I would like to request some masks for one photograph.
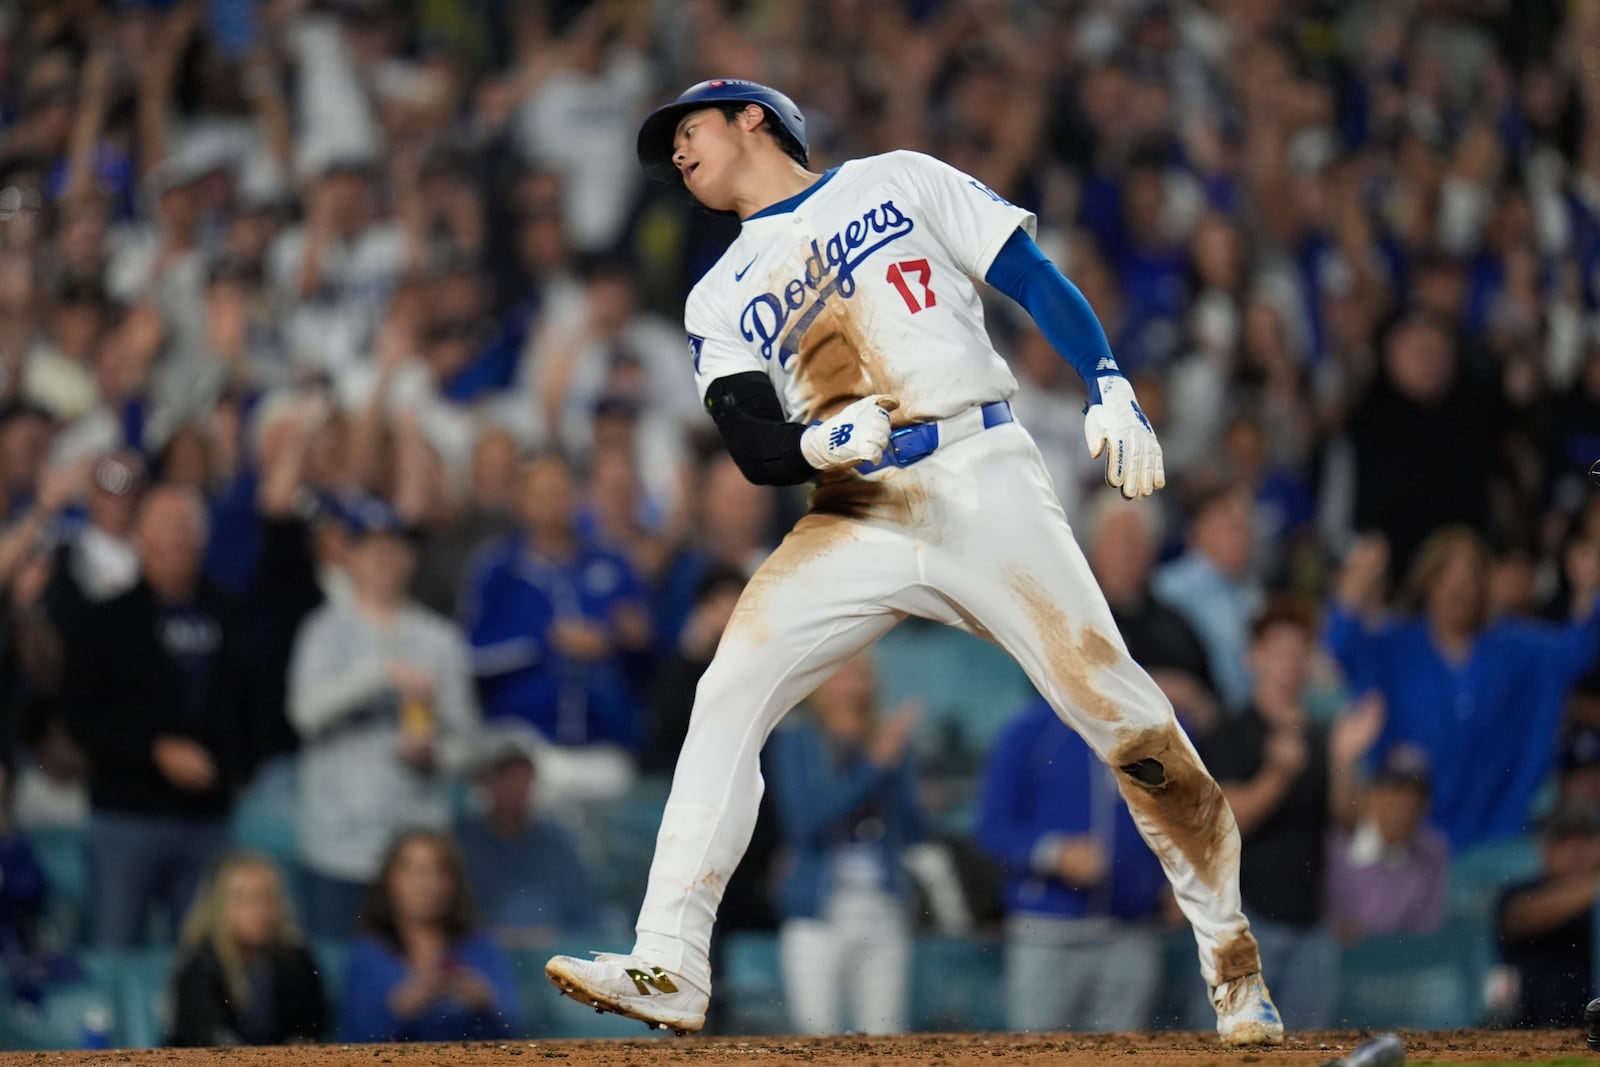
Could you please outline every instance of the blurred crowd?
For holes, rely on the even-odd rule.
[[[1244,897],[1289,1026],[1328,1024],[1340,945],[1441,927],[1452,857],[1538,833],[1542,866],[1485,915],[1526,997],[1503,1017],[1536,1024],[1548,990],[1593,985],[1591,917],[1600,882],[1600,501],[1587,470],[1600,456],[1600,2],[1546,0],[685,0],[0,0],[0,752],[0,952],[16,995],[38,997],[72,947],[39,931],[49,887],[27,847],[32,830],[81,828],[90,878],[90,943],[104,949],[181,938],[173,1041],[275,1041],[334,1033],[283,886],[312,939],[353,940],[336,1031],[349,1040],[514,1033],[521,1018],[504,951],[614,919],[633,901],[603,901],[582,873],[597,851],[560,816],[621,798],[670,772],[697,683],[742,587],[806,500],[745,483],[698,408],[679,319],[683,297],[738,227],[642,180],[632,147],[643,114],[702,77],[747,77],[783,87],[806,110],[815,169],[893,147],[935,153],[1039,216],[1040,242],[1091,300],[1165,447],[1169,489],[1144,506],[1107,498],[1081,443],[1082,387],[1018,308],[991,301],[990,329],[1024,386],[1015,399],[1135,656],[1156,676],[1234,807],[1243,835]],[[1102,767],[1042,705],[1025,708],[966,768],[966,808],[919,780],[916,709],[880,714],[871,662],[852,663],[782,729],[767,755],[770,810],[725,909],[778,930],[795,1028],[903,1029],[912,933],[935,926],[1004,934],[1011,1026],[1131,1029],[1153,1020],[1171,897]],[[236,806],[265,795],[293,806],[293,862],[228,852]]]

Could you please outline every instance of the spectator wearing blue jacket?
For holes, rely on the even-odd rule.
[[[1556,767],[1557,739],[1567,698],[1576,683],[1600,660],[1600,546],[1578,543],[1567,554],[1572,621],[1564,626],[1490,616],[1488,582],[1490,555],[1481,537],[1464,527],[1451,527],[1434,533],[1419,551],[1401,601],[1408,616],[1375,621],[1387,559],[1385,542],[1371,537],[1357,544],[1339,577],[1328,618],[1328,643],[1353,688],[1381,691],[1389,713],[1376,755],[1401,742],[1422,748],[1434,769],[1432,818],[1456,851],[1528,831],[1530,805]]]
[[[1009,1028],[1021,1031],[1132,1031],[1151,1027],[1161,980],[1161,944],[1158,927],[1166,881],[1159,861],[1140,837],[1112,774],[1076,732],[1063,723],[1042,698],[1029,703],[1002,733],[990,753],[982,779],[976,834],[978,844],[1005,867],[1006,995]]]
[[[910,882],[900,863],[904,850],[924,837],[924,821],[916,796],[917,777],[907,749],[921,714],[916,704],[904,706],[880,722],[875,721],[876,685],[870,660],[860,656],[841,667],[771,739],[770,766],[784,852],[777,861],[782,876],[776,892],[785,998],[795,1028],[805,1034],[842,1033],[844,1005],[849,1005],[853,1030],[869,1033],[900,1033],[906,1029],[911,955]]]
[[[403,833],[392,845],[360,919],[365,935],[352,945],[344,978],[339,1035],[343,1042],[450,1041],[500,1039],[519,1031],[522,1011],[509,958],[479,926],[459,850],[449,837],[432,830]]]
[[[583,542],[576,527],[577,498],[572,471],[561,458],[549,454],[531,462],[521,478],[517,503],[520,531],[481,555],[468,576],[462,600],[463,624],[468,632],[485,720],[515,719],[528,723],[553,743],[568,745],[603,743],[632,747],[640,742],[639,705],[632,679],[652,641],[650,619],[638,578],[626,559]]]

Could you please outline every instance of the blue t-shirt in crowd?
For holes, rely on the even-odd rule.
[[[1333,604],[1328,614],[1328,643],[1353,689],[1381,691],[1386,703],[1386,723],[1373,755],[1377,759],[1393,744],[1407,742],[1426,750],[1432,767],[1432,817],[1457,852],[1472,845],[1527,832],[1530,804],[1555,766],[1557,734],[1572,686],[1600,659],[1600,608],[1585,622],[1563,627],[1516,620],[1498,620],[1478,636],[1465,663],[1451,663],[1439,652],[1423,619],[1407,619],[1368,629],[1359,619]]]
[[[340,1040],[346,1042],[418,1041],[435,1042],[500,1038],[519,1030],[522,1012],[509,958],[487,935],[474,933],[451,948],[447,965],[472,968],[491,986],[495,994],[494,1006],[481,1013],[454,1001],[436,1002],[415,1019],[402,1020],[390,1010],[390,995],[405,981],[412,968],[396,949],[373,937],[364,938],[352,945],[347,962],[341,999]]]

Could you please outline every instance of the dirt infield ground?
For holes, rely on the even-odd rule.
[[[1093,1035],[928,1034],[894,1038],[781,1038],[649,1039],[612,1041],[390,1046],[335,1046],[257,1049],[157,1050],[118,1052],[37,1052],[0,1054],[1,1064],[77,1067],[352,1067],[356,1065],[522,1067],[554,1062],[563,1067],[622,1067],[626,1065],[717,1067],[732,1064],[765,1066],[782,1064],[947,1067],[966,1064],[1021,1065],[1157,1064],[1163,1067],[1230,1067],[1247,1064],[1321,1064],[1348,1052],[1370,1035],[1348,1031],[1293,1036],[1282,1049],[1224,1050],[1209,1038],[1178,1034]],[[1469,1031],[1404,1034],[1408,1065],[1431,1063],[1520,1064],[1600,1064],[1600,1055],[1590,1054],[1578,1031],[1538,1032]]]

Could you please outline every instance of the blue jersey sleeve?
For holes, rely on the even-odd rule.
[[[1014,299],[1026,309],[1046,338],[1072,365],[1088,386],[1091,405],[1099,400],[1095,379],[1107,375],[1121,375],[1103,328],[1083,293],[1053,264],[1024,229],[1015,230],[992,261],[985,278],[990,285]]]

